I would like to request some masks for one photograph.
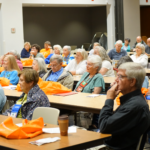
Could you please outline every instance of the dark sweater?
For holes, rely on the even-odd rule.
[[[105,144],[109,147],[115,150],[136,150],[137,145],[139,141],[141,135],[147,130],[150,125],[150,120],[149,107],[146,102],[146,101],[141,92],[141,90],[136,90],[121,97],[120,100],[121,104],[113,114],[113,110],[114,100],[108,99],[106,100],[105,104],[100,113],[99,120],[99,125],[101,133],[107,133],[112,134],[111,138],[105,141]]]
[[[150,54],[150,47],[147,45],[145,48],[145,52],[148,54]]]
[[[31,49],[30,49],[28,53],[27,51],[24,47],[21,52],[21,58],[29,58]]]
[[[139,43],[135,42],[134,46],[133,44],[133,49],[137,47],[135,46]],[[145,46],[146,46],[146,44],[143,40],[141,43],[142,44]]]

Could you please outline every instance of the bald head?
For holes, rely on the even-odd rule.
[[[137,43],[141,43],[142,41],[141,35],[140,37],[139,35],[136,39]]]
[[[147,44],[150,48],[150,38],[148,38],[147,40]]]

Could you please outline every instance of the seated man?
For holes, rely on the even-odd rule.
[[[122,150],[136,150],[137,145],[141,136],[142,135],[147,131],[150,125],[150,120],[149,107],[142,93],[141,92],[142,85],[146,74],[144,68],[139,64],[131,62],[130,62],[122,64],[123,65],[119,66],[116,80],[116,82],[107,92],[107,99],[105,102],[105,104],[100,113],[99,120],[99,125],[100,131],[101,133],[105,133],[112,134],[112,137],[106,140],[105,139],[105,143],[108,148],[105,149]],[[115,110],[117,111],[113,112],[114,101],[116,97],[120,92],[124,95],[120,98],[120,106]]]
[[[48,41],[47,40],[44,44],[44,48],[40,50],[40,54],[41,52],[46,59],[50,54],[54,53],[53,52],[52,47],[51,48],[51,43]]]
[[[115,45],[115,48],[109,51],[108,55],[112,61],[114,58],[114,60],[118,60],[122,57],[127,55],[127,53],[124,49],[120,49],[122,48],[122,41],[120,40],[118,40]]]
[[[89,56],[93,55],[94,53],[94,49],[96,46],[100,46],[101,45],[97,42],[96,41],[93,45],[93,50],[92,48],[89,52]]]
[[[150,55],[150,38],[148,38],[147,41],[147,46],[145,48],[145,53],[146,55]]]
[[[71,47],[66,45],[66,46],[63,47],[63,56],[62,54],[63,58],[63,62],[64,61],[68,64],[70,57]]]
[[[43,58],[45,61],[45,58],[41,52],[40,54],[40,49],[41,49],[39,45],[38,44],[34,44],[31,46],[31,50],[30,54],[31,54],[29,58],[31,59],[38,58]]]
[[[136,39],[136,41],[134,45],[133,46],[133,51],[135,51],[136,45],[139,43],[144,44],[142,45],[146,46],[146,43],[142,40],[141,36],[138,36]]]
[[[74,80],[73,79],[72,75],[63,68],[62,65],[63,63],[62,56],[58,55],[53,55],[50,60],[51,68],[51,70],[50,70],[44,75],[42,79],[44,80],[42,81],[52,81],[61,83],[63,85],[69,89],[72,89],[73,87]]]

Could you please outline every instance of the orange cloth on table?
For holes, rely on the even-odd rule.
[[[32,66],[33,60],[34,59],[28,59],[24,60],[21,60],[21,61],[24,67],[25,66]]]
[[[3,86],[9,86],[10,84],[10,80],[6,78],[2,77],[0,77],[0,85]]]
[[[44,126],[44,122],[42,117],[39,118],[35,120],[29,121],[26,119],[22,121],[22,125],[23,125],[22,127],[18,127],[17,125],[13,123],[13,121],[11,117],[8,118],[0,124],[0,135],[3,136],[8,139],[23,139],[32,138],[42,133],[43,132],[42,129]]]
[[[49,48],[50,49],[41,49],[40,52],[40,54],[41,52],[46,59],[52,52],[53,54],[53,50]]]
[[[43,90],[45,94],[50,95],[61,93],[67,93],[72,91],[61,84],[57,82],[49,81],[43,81],[40,77],[38,83],[38,84],[41,90]],[[17,91],[21,91],[20,86],[18,83],[16,90],[17,88]]]
[[[4,67],[0,67],[0,72],[4,71]]]
[[[141,91],[145,99],[146,93],[147,95],[148,89],[147,88],[141,88]],[[116,99],[117,105],[120,105],[120,97],[124,94],[120,93],[119,94]]]

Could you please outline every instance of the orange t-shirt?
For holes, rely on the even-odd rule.
[[[45,58],[47,58],[52,52],[53,54],[53,50],[51,49],[42,49],[41,48],[40,53],[42,53]]]

